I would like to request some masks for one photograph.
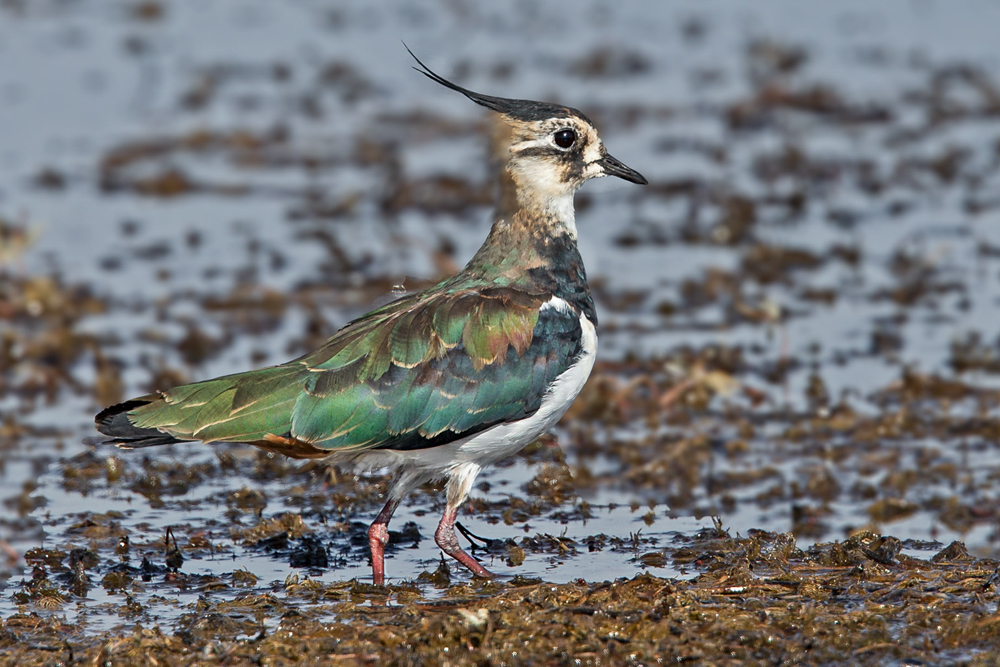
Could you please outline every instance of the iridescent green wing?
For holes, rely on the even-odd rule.
[[[580,318],[571,310],[545,307],[540,297],[510,288],[437,290],[408,297],[392,303],[343,328],[319,350],[287,364],[178,387],[154,396],[142,397],[127,413],[131,425],[185,440],[251,443],[293,456],[323,456],[334,450],[379,448],[412,449],[435,446],[482,431],[498,423],[524,418],[537,410],[550,384],[580,356]]]
[[[222,377],[178,387],[132,400],[122,406],[128,409],[128,421],[139,430],[133,434],[104,430],[109,436],[132,435],[141,441],[142,430],[154,430],[181,440],[202,440],[208,442],[236,442],[265,443],[270,436],[289,432],[291,411],[307,377],[302,368],[285,365]]]
[[[168,435],[179,440],[202,440],[208,442],[245,442],[271,447],[290,455],[317,455],[323,453],[297,447],[286,436],[291,432],[293,407],[313,375],[305,361],[308,356],[282,365],[230,375],[190,384],[135,399],[115,408],[126,408],[128,424],[119,421],[105,429],[106,433],[134,446],[142,446],[150,431]],[[416,303],[423,295],[413,294],[385,305],[341,330],[316,353],[354,341],[367,329]],[[163,440],[154,438],[152,442],[160,444]],[[112,413],[122,412],[111,408]]]
[[[326,450],[381,448],[414,449],[436,446],[477,433],[501,422],[521,419],[537,411],[550,384],[576,360],[581,350],[580,318],[569,309],[543,308],[542,298],[512,289],[492,288],[438,293],[388,317],[358,322],[347,339],[334,338],[326,347],[301,360],[310,368],[310,376],[293,409],[290,436]]]

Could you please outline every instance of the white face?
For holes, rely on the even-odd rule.
[[[587,180],[606,175],[600,161],[606,154],[602,141],[592,125],[576,117],[565,117],[532,122],[513,122],[513,139],[510,149],[511,158],[508,167],[520,189],[528,190],[543,198],[560,197],[573,194]]]

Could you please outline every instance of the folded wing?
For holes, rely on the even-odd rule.
[[[507,288],[442,290],[410,296],[390,304],[345,327],[317,351],[287,364],[186,385],[114,406],[97,415],[99,429],[126,448],[189,440],[250,443],[296,457],[324,457],[336,451],[375,449],[411,450],[438,446],[482,431],[500,423],[524,418],[537,411],[549,386],[581,353],[581,327],[578,315],[568,309],[544,307],[542,297]]]

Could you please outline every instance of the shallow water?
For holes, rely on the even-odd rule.
[[[116,532],[130,535],[136,554],[162,563],[167,526],[180,536],[186,575],[221,578],[246,568],[264,588],[288,575],[297,543],[274,554],[231,535],[284,512],[297,512],[331,557],[308,576],[330,581],[371,576],[350,522],[369,522],[379,507],[380,480],[328,479],[315,467],[269,462],[235,449],[235,464],[195,445],[131,454],[87,447],[93,412],[107,402],[183,379],[198,379],[281,361],[308,349],[401,284],[409,288],[456,270],[488,231],[489,176],[483,111],[413,73],[400,37],[433,68],[483,92],[571,103],[596,119],[610,152],[651,179],[647,188],[609,182],[590,183],[578,200],[581,247],[600,308],[601,359],[592,384],[556,433],[566,456],[545,447],[485,475],[464,524],[491,539],[565,535],[578,545],[563,554],[541,544],[516,567],[491,559],[497,572],[560,582],[625,578],[647,568],[663,576],[684,575],[670,561],[658,568],[637,560],[643,553],[674,548],[717,516],[731,531],[795,531],[799,545],[840,539],[861,526],[942,545],[959,538],[978,555],[997,557],[996,430],[1000,127],[994,4],[953,12],[946,3],[729,4],[588,2],[569,13],[557,2],[496,9],[458,3],[416,2],[403,11],[315,2],[273,7],[235,1],[109,5],[86,2],[5,4],[0,9],[0,61],[19,65],[0,69],[0,215],[8,229],[28,229],[34,241],[5,263],[10,327],[17,364],[4,370],[0,536],[18,555],[5,568],[0,614],[13,612],[29,549],[88,547],[102,559],[86,598],[72,604],[98,628],[118,622],[103,602],[122,600],[97,584],[115,561]],[[409,581],[438,567],[432,536],[441,494],[421,491],[394,518],[394,529],[415,522],[421,540],[389,554],[389,576]],[[168,620],[206,593],[195,585],[173,604],[142,603],[151,619]],[[700,370],[717,371],[716,384],[698,381],[684,397],[664,408],[656,399]],[[54,330],[66,333],[69,353],[21,354]],[[114,527],[97,537],[77,527],[88,516],[117,512]],[[645,539],[636,548],[579,546],[598,534],[626,541],[637,532]],[[233,495],[248,486],[264,495],[264,507],[241,510]],[[30,280],[58,276],[57,296],[31,296]],[[159,574],[141,595],[163,595]]]

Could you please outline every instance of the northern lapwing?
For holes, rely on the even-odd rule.
[[[384,550],[389,538],[388,524],[399,503],[421,483],[445,478],[447,505],[434,536],[438,546],[481,578],[492,574],[460,547],[454,529],[457,513],[482,468],[516,454],[559,420],[580,392],[595,363],[597,318],[578,245],[573,201],[575,192],[589,179],[612,175],[642,185],[647,179],[608,154],[592,122],[578,110],[555,104],[482,95],[441,78],[414,56],[423,75],[498,113],[508,127],[509,155],[501,175],[500,203],[487,239],[461,272],[426,290],[401,297],[344,326],[318,350],[284,364],[203,381],[145,395],[105,409],[96,416],[97,430],[126,450],[193,440],[208,443],[245,443],[296,458],[321,459],[373,469],[387,467],[397,471],[385,505],[368,530],[374,584],[384,585]]]

